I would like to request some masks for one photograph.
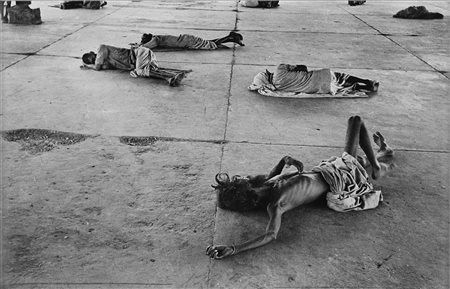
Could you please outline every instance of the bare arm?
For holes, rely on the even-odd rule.
[[[101,66],[99,66],[92,64],[84,64],[80,66],[80,69],[87,70],[101,70]]]
[[[97,64],[93,64],[87,65],[89,64],[84,64],[80,66],[80,69],[88,70],[89,69],[98,71],[102,70],[106,70],[109,69],[109,66],[105,64],[101,65]]]
[[[269,174],[268,177],[268,179],[270,179],[277,175],[281,174],[282,170],[283,170],[284,166],[289,166],[293,165],[297,168],[298,172],[302,172],[303,170],[303,163],[289,156],[284,156],[279,162],[272,170]]]
[[[280,205],[278,203],[274,204],[269,204],[267,208],[268,213],[270,218],[266,230],[264,234],[253,239],[237,245],[214,245],[208,246],[206,250],[206,254],[215,259],[221,259],[228,256],[234,255],[241,252],[263,246],[272,241],[276,239],[278,233],[281,226],[281,219],[283,211]]]

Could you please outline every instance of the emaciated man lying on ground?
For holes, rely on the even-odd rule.
[[[384,137],[377,131],[372,137],[379,148],[377,154],[374,153],[366,126],[359,116],[349,117],[344,151],[341,157],[334,157],[322,162],[311,171],[303,172],[303,163],[288,156],[284,157],[280,161],[268,175],[260,175],[243,177],[235,176],[230,179],[228,174],[220,173],[216,175],[217,185],[213,186],[218,193],[218,203],[219,207],[236,211],[248,211],[266,207],[270,219],[264,234],[256,238],[237,245],[212,245],[207,247],[206,254],[215,259],[221,259],[244,251],[262,246],[276,239],[281,225],[281,219],[284,212],[314,201],[326,194],[327,203],[330,208],[340,212],[371,209],[377,207],[382,198],[381,191],[375,191],[369,180],[369,175],[366,169],[371,169],[372,178],[377,179],[386,174],[393,166],[393,151],[386,142]],[[294,165],[298,171],[282,174],[283,167]],[[364,158],[357,155],[357,149],[358,143],[365,154]]]
[[[159,78],[168,81],[170,86],[178,86],[187,73],[191,72],[191,70],[184,70],[165,68],[159,67],[153,52],[148,48],[142,47],[122,48],[101,44],[97,53],[93,52],[85,53],[82,57],[83,65],[79,68],[84,69],[105,70],[114,69],[130,71],[130,75],[133,77],[146,77]]]

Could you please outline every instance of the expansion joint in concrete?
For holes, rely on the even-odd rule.
[[[52,42],[42,47],[34,52],[26,53],[21,54],[23,55],[27,55],[23,58],[18,60],[19,61],[14,62],[9,65],[4,67],[1,71],[3,71],[12,66],[24,60],[33,55],[35,55],[41,51],[62,40],[75,33],[76,33],[94,23],[116,12],[122,8],[117,8],[117,9],[113,11],[110,13],[106,14],[92,22],[85,24],[79,28],[66,34]]]
[[[434,67],[426,61],[417,55],[413,52],[391,38],[391,34],[383,33],[380,30],[369,24],[365,21],[356,15],[351,13],[350,14],[368,26],[376,31],[380,35],[384,37],[396,45],[410,54],[431,68],[436,72],[437,72],[448,78],[446,75]],[[418,35],[414,34],[410,35],[407,35],[413,37],[418,37]]]
[[[139,287],[148,288],[148,286],[173,286],[173,283],[147,283],[133,282],[127,283],[113,282],[107,283],[109,282],[82,282],[78,283],[74,282],[34,282],[30,283],[23,283],[3,284],[9,288],[18,288],[29,287],[33,288],[37,286],[42,286],[39,288],[43,288],[43,286],[59,286],[64,287],[68,286],[70,288],[78,288],[74,286],[133,286],[134,288]]]
[[[226,137],[227,139],[227,131],[228,127],[229,115],[231,103],[230,98],[231,100],[231,92],[233,76],[233,71],[235,63],[236,44],[234,44],[233,49],[232,58],[230,67],[229,82],[227,96],[227,106],[225,120],[225,125],[223,139],[223,144],[221,144],[221,149],[220,160],[219,171],[223,170],[222,169],[223,158],[225,149],[225,145],[227,142]],[[211,244],[214,244],[214,237],[216,233],[217,229],[217,204],[214,210],[214,229]],[[206,283],[207,288],[209,288],[212,267],[213,263],[211,259],[208,266],[207,278]],[[236,2],[235,13],[236,13],[235,18],[235,23],[233,31],[237,31],[238,15],[238,2]]]

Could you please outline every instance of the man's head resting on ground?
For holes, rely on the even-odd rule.
[[[95,64],[96,57],[96,53],[95,53],[92,51],[91,51],[88,53],[83,54],[82,59],[83,63],[86,64]]]
[[[223,209],[227,209],[235,211],[248,211],[261,209],[265,209],[269,202],[268,197],[259,195],[255,192],[255,188],[264,185],[258,180],[249,180],[249,178],[243,177],[236,175],[231,178],[225,173],[218,173],[215,178],[217,185],[211,186],[216,189],[218,200],[218,206]]]
[[[149,34],[144,33],[141,38],[141,44],[144,44],[152,40],[153,36],[152,34],[148,33]]]

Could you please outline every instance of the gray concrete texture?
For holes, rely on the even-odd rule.
[[[43,22],[40,26],[1,25],[2,233],[2,284],[6,288],[86,288],[449,288],[449,78],[448,1],[369,1],[363,6],[349,7],[346,1],[282,1],[277,9],[254,9],[242,7],[234,1],[203,0],[155,1],[111,1],[101,10],[63,10],[53,7],[58,1],[33,1],[32,7],[41,8]],[[219,261],[211,260],[203,253],[207,245],[238,243],[257,236],[264,231],[268,216],[264,212],[239,214],[216,208],[216,199],[212,187],[215,174],[221,171],[237,174],[266,173],[285,154],[303,160],[306,168],[342,151],[347,118],[355,114],[362,115],[370,131],[381,130],[396,150],[396,169],[390,176],[374,183],[384,191],[384,202],[375,210],[341,214],[328,209],[322,201],[285,213],[279,238],[269,245]],[[214,51],[155,51],[161,66],[193,70],[179,87],[174,88],[159,80],[131,78],[126,72],[112,71],[101,72],[80,70],[81,55],[103,43],[127,48],[128,43],[139,42],[141,33],[168,34],[190,33],[209,39],[223,36],[235,29],[243,34],[246,46]],[[272,71],[278,63],[306,64],[311,69],[325,67],[380,81],[379,92],[364,99],[282,99],[263,97],[246,89],[255,74],[267,68]],[[425,5],[430,11],[444,13],[444,19],[427,21],[395,19],[391,15],[411,5]]]

